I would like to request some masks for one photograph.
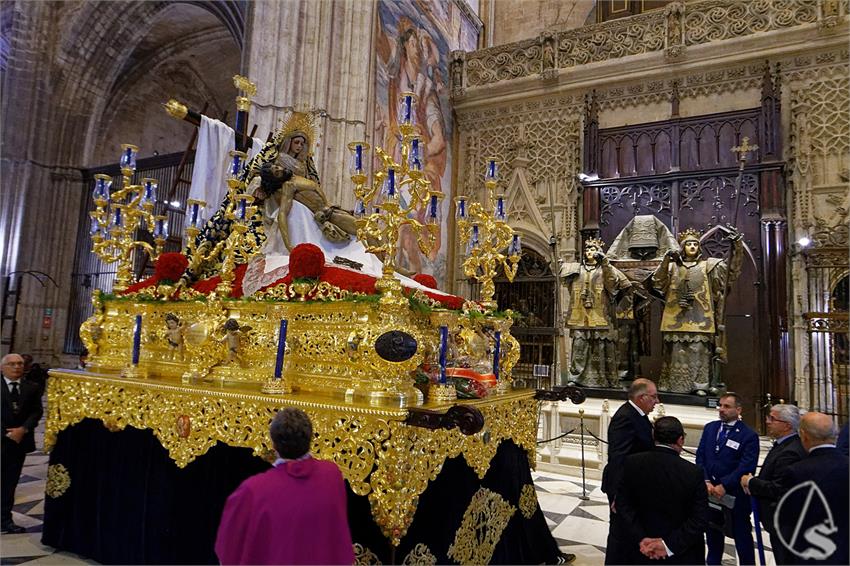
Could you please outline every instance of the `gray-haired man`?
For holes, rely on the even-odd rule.
[[[755,477],[751,474],[744,475],[741,479],[741,484],[745,491],[757,498],[761,512],[760,517],[762,524],[771,537],[771,545],[777,564],[787,563],[784,546],[776,540],[776,534],[773,527],[774,523],[773,519],[778,502],[784,493],[780,483],[780,479],[788,467],[805,457],[806,453],[797,434],[800,422],[800,412],[797,406],[786,404],[780,404],[772,406],[769,413],[765,418],[768,435],[774,439],[774,444],[765,459],[759,474]]]

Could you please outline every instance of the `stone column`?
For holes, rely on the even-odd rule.
[[[340,0],[332,2],[318,2],[311,0],[260,0],[251,4],[245,58],[247,62],[246,75],[257,84],[257,92],[252,109],[252,121],[258,124],[258,136],[265,137],[292,108],[321,110],[317,123],[319,131],[319,146],[314,155],[324,191],[331,201],[347,208],[353,207],[352,185],[348,175],[348,141],[365,140],[372,144],[370,122],[374,86],[373,72],[375,57],[371,46],[374,23],[374,3],[355,0]]]

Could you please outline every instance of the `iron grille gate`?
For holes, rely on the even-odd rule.
[[[116,272],[114,264],[107,264],[92,253],[92,244],[89,234],[91,220],[89,214],[94,207],[91,189],[94,175],[102,173],[113,177],[113,187],[118,188],[123,183],[118,163],[83,171],[83,205],[78,223],[75,257],[71,277],[71,294],[64,346],[64,353],[79,354],[84,348],[79,336],[79,326],[92,314],[91,293],[95,289],[111,292]],[[160,192],[153,213],[167,216],[170,235],[163,251],[181,251],[185,205],[189,192],[189,184],[175,182],[183,152],[137,160],[137,167],[132,182],[139,183],[142,178],[149,177],[158,179]],[[152,271],[152,267],[142,253],[138,254],[134,266],[136,276],[142,276]],[[191,179],[194,156],[189,154],[182,175]],[[149,236],[144,232],[137,235],[136,240]],[[166,193],[170,187],[175,187],[171,194]]]
[[[804,315],[806,322],[806,337],[808,344],[808,403],[809,409],[833,415],[840,423],[847,422],[850,405],[850,340],[848,336],[848,293],[850,289],[850,279],[848,275],[848,257],[846,248],[817,248],[806,254],[806,268],[808,299],[808,308]]]

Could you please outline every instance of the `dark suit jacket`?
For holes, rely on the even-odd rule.
[[[847,430],[850,425],[850,423],[845,423],[841,429],[836,444],[836,448],[842,453],[846,456],[850,453],[850,431]]]
[[[651,560],[639,553],[639,543],[644,537],[662,538],[674,555],[660,562],[667,564],[703,564],[705,559],[705,549],[703,535],[708,519],[708,497],[702,470],[697,466],[683,459],[673,449],[657,446],[650,451],[628,456],[624,464],[624,476],[617,494],[617,512],[628,526],[622,541],[624,547],[630,554],[630,562],[640,564],[659,564],[659,560]]]
[[[794,532],[799,531],[791,551],[786,551],[791,564],[804,564],[809,563],[846,565],[850,563],[850,543],[848,537],[850,506],[850,485],[847,480],[850,473],[850,460],[835,448],[818,448],[788,468],[780,481],[786,498],[781,500],[776,512],[780,535],[786,541],[791,541]],[[824,550],[828,545],[823,542],[825,536],[835,547],[830,556],[807,559],[795,555],[792,551],[802,554],[807,550]],[[826,514],[823,508],[828,505],[836,532],[829,533],[824,527]],[[804,486],[792,493],[788,492],[805,482],[813,482],[824,498],[817,496],[809,486]],[[783,544],[778,539],[772,544]],[[813,531],[813,527],[818,528],[819,532]]]
[[[0,414],[2,418],[2,432],[5,436],[6,429],[24,426],[29,430],[20,443],[25,452],[31,452],[35,450],[34,431],[43,413],[40,387],[35,383],[22,380],[19,381],[20,399],[20,409],[17,414],[13,413],[9,389],[6,385],[5,378],[0,377],[0,395],[2,399],[2,410]]]
[[[602,485],[600,489],[612,498],[616,495],[623,476],[623,463],[626,457],[633,454],[650,450],[654,447],[652,431],[652,426],[646,417],[640,415],[636,409],[626,402],[615,413],[609,425],[608,432],[608,463],[603,471]]]
[[[788,467],[804,458],[806,453],[797,434],[784,440],[781,444],[774,445],[768,453],[757,477],[753,477],[748,484],[749,492],[758,499],[760,508],[760,519],[765,529],[769,532],[773,532],[773,517],[777,504],[783,493],[780,480]]]
[[[759,450],[759,442],[757,433],[751,429],[742,421],[737,422],[724,443],[716,451],[716,441],[721,423],[718,419],[705,425],[696,456],[696,464],[704,469],[706,480],[710,481],[715,485],[722,484],[727,494],[737,497],[736,508],[739,503],[749,508],[749,499],[744,493],[740,485],[740,478],[747,473],[754,473],[757,465]]]

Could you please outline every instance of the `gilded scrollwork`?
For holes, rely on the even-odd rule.
[[[61,464],[52,464],[48,466],[45,488],[46,495],[52,499],[60,498],[71,485],[71,477],[66,467]]]
[[[525,484],[521,490],[518,506],[522,514],[526,519],[530,519],[534,514],[538,508],[538,502],[535,489],[533,484]]]
[[[526,451],[531,465],[535,462],[536,420],[537,405],[532,392],[520,391],[472,402],[485,416],[485,427],[478,433],[466,437],[457,430],[433,430],[405,425],[407,410],[338,403],[319,396],[294,395],[273,397],[238,389],[222,389],[215,385],[182,386],[164,379],[132,379],[54,370],[48,383],[47,421],[44,440],[45,451],[51,451],[61,431],[87,418],[101,420],[109,430],[118,431],[128,427],[151,430],[178,467],[184,467],[219,442],[236,447],[249,447],[259,457],[268,459],[272,453],[267,426],[280,406],[295,406],[307,411],[314,424],[313,452],[316,457],[335,461],[356,494],[368,496],[376,523],[395,546],[399,545],[414,517],[419,497],[440,471],[447,458],[462,456],[480,479],[484,477],[501,442],[510,440]]]
[[[459,564],[488,564],[507,524],[516,511],[515,507],[503,498],[499,494],[482,487],[473,496],[464,514],[461,525],[458,529],[453,543],[449,548],[447,555]]]
[[[401,563],[404,565],[408,565],[412,566],[416,565],[427,566],[432,566],[437,564],[437,559],[426,545],[422,543],[418,543],[411,550]]]
[[[355,560],[354,564],[357,566],[381,565],[382,563],[376,554],[368,548],[359,543],[354,543],[354,548]]]

